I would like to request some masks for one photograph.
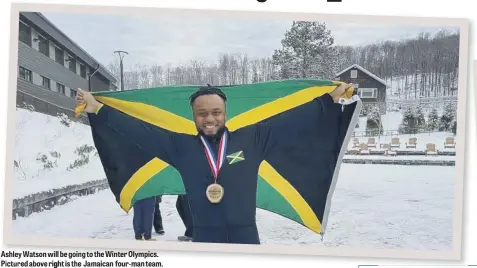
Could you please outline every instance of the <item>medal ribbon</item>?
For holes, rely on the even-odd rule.
[[[227,131],[225,131],[222,136],[220,140],[218,152],[218,158],[215,158],[212,148],[208,142],[201,136],[200,137],[203,143],[205,148],[205,152],[209,165],[211,169],[216,182],[217,180],[219,171],[224,161],[227,145]]]

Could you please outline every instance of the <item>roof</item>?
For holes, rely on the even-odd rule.
[[[357,64],[354,64],[350,66],[337,74],[334,76],[336,77],[344,73],[353,68],[356,68],[365,73],[374,79],[382,84],[387,87],[389,87],[384,80],[380,78],[366,69],[361,66]]]
[[[98,71],[108,79],[113,82],[117,82],[118,78],[116,77],[106,68],[93,57],[83,49],[75,42],[64,33],[42,14],[38,12],[21,12],[19,13],[27,19],[37,27],[44,31],[53,38],[57,42],[69,50],[83,61],[88,64],[93,68],[96,68],[99,63],[100,67]]]

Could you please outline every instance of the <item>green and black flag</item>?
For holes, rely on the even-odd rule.
[[[257,177],[257,207],[283,216],[305,226],[316,233],[323,233],[325,227],[331,199],[338,175],[341,160],[357,121],[361,103],[350,87],[343,96],[343,114],[338,118],[324,118],[320,128],[313,132],[315,136],[300,140],[287,142],[287,146],[278,147],[261,163]],[[95,145],[97,149],[111,189],[122,209],[127,212],[137,200],[158,195],[176,195],[185,193],[185,187],[178,171],[162,159],[150,155],[144,150],[131,141],[131,137],[121,135],[104,123],[100,123],[90,120]],[[341,82],[321,80],[288,80],[220,87],[227,96],[227,127],[231,131],[266,120],[271,120],[279,114],[308,102],[335,89]],[[169,131],[193,135],[197,134],[188,100],[189,96],[199,88],[198,86],[167,86],[155,88],[94,93],[95,98],[101,102],[126,114],[133,120],[139,120],[152,128],[156,126]],[[241,151],[226,154],[226,161],[231,164],[243,161],[248,157]],[[340,145],[333,150],[322,150],[318,145],[329,142]],[[77,113],[81,112],[82,107],[77,107]],[[327,122],[332,127],[326,128]]]

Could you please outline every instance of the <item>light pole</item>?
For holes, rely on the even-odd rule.
[[[124,89],[124,85],[123,72],[123,60],[124,56],[122,55],[121,54],[121,53],[128,54],[128,52],[124,51],[114,51],[114,53],[118,53],[120,60],[120,68],[121,84],[121,91],[125,90]]]
[[[93,72],[88,75],[88,89],[90,93],[92,90],[92,84],[91,79],[93,75],[97,72],[100,66],[98,63],[97,66]]]

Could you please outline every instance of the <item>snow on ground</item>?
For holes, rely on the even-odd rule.
[[[411,250],[433,250],[446,251],[451,250],[452,242],[453,192],[456,171],[454,167],[439,167],[343,164],[336,189],[333,197],[327,230],[322,243],[321,236],[292,221],[272,213],[257,209],[257,222],[262,244],[305,245],[310,244],[327,247],[396,248]],[[35,213],[26,218],[19,218],[13,222],[13,230],[15,234],[78,238],[115,239],[133,239],[132,220],[133,211],[128,215],[120,209],[109,189],[93,195],[78,198],[76,201],[39,213]],[[185,231],[175,208],[176,196],[164,196],[161,207],[166,235],[155,237],[161,240],[174,240]]]
[[[17,198],[42,191],[104,178],[105,176],[99,157],[95,156],[95,152],[90,127],[79,123],[71,122],[69,127],[62,124],[60,118],[30,111],[29,110],[17,108],[16,117],[16,125],[14,159],[18,165],[15,168],[14,178],[13,197]],[[89,164],[69,171],[66,169],[77,160],[83,159],[79,154],[75,153],[76,149],[84,145],[88,146],[92,146],[93,151],[83,155],[88,156]],[[43,162],[36,159],[44,153],[46,161]],[[49,161],[51,165],[51,169],[44,169],[44,165]],[[59,153],[57,158],[54,152]]]
[[[383,130],[398,130],[398,128],[402,120],[402,113],[400,112],[388,112],[385,114],[381,114],[382,126]],[[362,115],[359,119],[359,128],[355,128],[355,131],[361,132],[366,131],[366,125],[367,117]]]

